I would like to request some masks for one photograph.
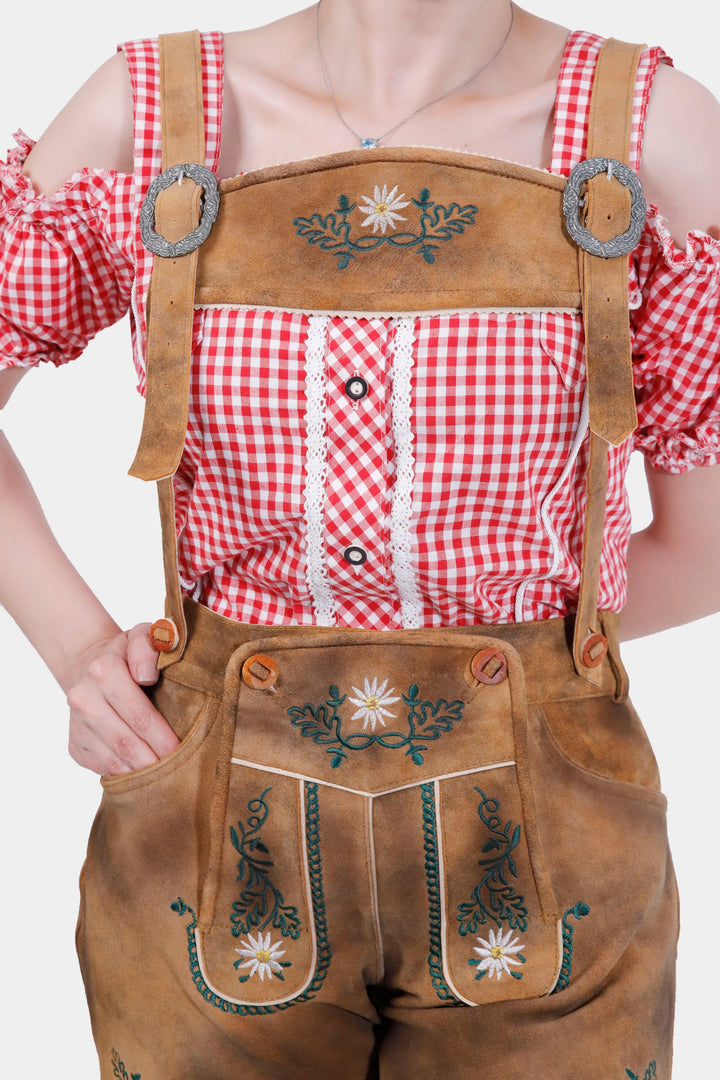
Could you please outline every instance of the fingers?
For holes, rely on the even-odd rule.
[[[140,623],[127,632],[127,659],[130,672],[135,681],[144,685],[150,685],[155,683],[160,675],[157,666],[157,653],[151,644],[149,636],[150,623]]]
[[[148,661],[155,667],[155,655],[148,642],[146,647],[148,624],[141,624],[130,631],[98,645],[94,655],[89,657],[78,681],[68,692],[67,698],[70,709],[70,727],[69,748],[71,756],[80,764],[102,774],[114,774],[137,770],[153,764],[177,747],[179,740],[167,722],[138,684],[136,677],[144,673]],[[148,682],[155,682],[157,678],[156,668]]]

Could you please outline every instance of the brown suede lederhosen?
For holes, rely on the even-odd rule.
[[[134,474],[159,481],[167,587],[167,620],[156,626],[162,674],[150,696],[183,741],[169,757],[136,773],[106,778],[84,872],[78,944],[104,1080],[267,1080],[271,1078],[461,1078],[565,1080],[670,1080],[677,903],[657,768],[641,723],[630,702],[618,645],[618,616],[596,611],[609,443],[618,444],[635,426],[628,324],[626,257],[603,258],[575,247],[562,226],[563,178],[503,161],[443,151],[395,148],[346,153],[269,169],[222,183],[218,219],[204,244],[189,253],[156,255],[150,296],[147,408]],[[389,314],[483,307],[581,307],[585,319],[591,448],[578,616],[529,623],[404,631],[248,626],[225,619],[179,594],[171,478],[182,452],[187,410],[190,330],[194,303]],[[401,275],[388,247],[353,277],[331,276],[308,248],[257,237],[266,207],[281,201],[292,221],[375,169],[389,161],[407,191],[427,186],[483,208],[483,228],[450,246],[440,274],[427,275],[422,260]],[[204,160],[198,37],[191,34],[162,38],[164,167]],[[627,161],[629,122],[638,49],[611,41],[602,52],[593,93],[589,156]],[[626,189],[603,174],[587,183],[584,225],[602,241],[624,230],[630,210]],[[202,189],[190,180],[163,189],[155,206],[156,231],[173,243],[198,226]]]

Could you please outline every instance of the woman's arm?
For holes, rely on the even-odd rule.
[[[67,695],[70,712],[69,753],[80,764],[101,773],[117,773],[148,766],[173,749],[179,743],[175,734],[138,684],[151,685],[157,680],[156,657],[147,637],[148,624],[141,624],[124,634],[59,547],[27,477],[4,435],[0,430],[0,602],[21,628]],[[0,405],[5,403],[20,376],[12,369],[0,373]]]
[[[69,752],[78,763],[100,773],[117,773],[150,765],[178,745],[177,737],[140,687],[157,682],[156,656],[147,637],[148,623],[123,633],[59,547],[26,475],[4,435],[0,431],[0,602],[22,629],[66,693],[70,711]],[[125,57],[118,53],[95,73],[56,118],[28,156],[24,169],[38,191],[49,194],[82,167],[132,171],[132,101]],[[27,369],[11,368],[0,372],[0,410]]]
[[[33,148],[22,168],[38,192],[47,193],[54,192],[72,175],[82,167],[130,173],[133,168],[133,105],[129,74],[124,54],[118,51],[92,75],[55,118]]]
[[[645,466],[653,516],[650,526],[631,536],[628,558],[628,599],[621,618],[621,638],[625,640],[646,635],[720,611],[720,465],[700,466],[678,475]],[[641,174],[649,201],[658,205],[668,223],[676,244],[684,250],[686,233],[694,228],[720,237],[720,191],[716,179],[720,172],[720,105],[708,90],[682,73],[661,64],[656,77],[649,105]]]
[[[628,599],[621,616],[620,640],[629,640],[697,619],[720,611],[720,465],[696,468],[684,474],[677,475],[645,466],[653,514],[652,523],[645,529],[631,535],[628,557]]]
[[[138,684],[150,685],[157,680],[156,659],[147,635],[148,624],[141,624],[124,634],[64,554],[53,535],[29,481],[4,435],[0,430],[0,602],[29,639],[67,695],[70,712],[70,753],[78,763],[95,771],[117,773],[149,765],[178,745],[176,736]],[[16,369],[0,372],[0,405],[4,404],[20,377]]]
[[[640,174],[648,201],[656,205],[667,220],[676,245],[684,250],[686,235],[692,229],[699,229],[720,238],[720,189],[716,180],[720,172],[720,104],[710,91],[692,78],[662,63],[655,77],[648,107]]]

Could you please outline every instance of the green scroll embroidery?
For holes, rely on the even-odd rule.
[[[285,905],[283,896],[271,882],[268,872],[273,866],[268,849],[259,834],[269,814],[269,809],[265,797],[272,788],[268,787],[258,798],[250,800],[247,805],[250,815],[245,825],[239,820],[237,828],[230,826],[231,841],[241,857],[238,866],[237,880],[242,886],[240,898],[233,902],[232,933],[237,937],[256,928],[262,932],[271,926],[284,936],[297,940],[300,934],[301,925],[296,906]]]
[[[141,1074],[139,1073],[128,1074],[127,1070],[118,1053],[114,1048],[112,1054],[113,1075],[119,1080],[141,1080]]]
[[[441,901],[437,831],[434,795],[434,787],[432,783],[421,784],[426,880],[429,904],[430,948],[428,963],[432,984],[439,998],[455,1005],[462,1004],[451,992],[444,978],[442,959],[441,917]]]
[[[433,702],[420,699],[418,685],[412,685],[406,695],[394,698],[392,690],[386,691],[387,680],[378,688],[376,678],[372,683],[366,678],[364,690],[352,687],[358,697],[349,697],[350,702],[359,706],[350,719],[362,719],[366,729],[347,734],[343,727],[346,723],[339,711],[349,695],[341,695],[338,686],[332,685],[329,689],[329,698],[320,705],[291,706],[287,711],[293,726],[298,728],[302,736],[325,748],[331,759],[331,768],[338,768],[346,758],[348,751],[362,751],[375,744],[390,749],[405,748],[405,755],[416,765],[423,765],[423,753],[427,751],[426,743],[436,741],[462,719],[465,703],[461,700],[448,701],[443,698]],[[397,718],[386,706],[400,700],[408,707],[407,717],[408,731],[384,731],[375,735],[375,724],[386,727],[386,720]]]
[[[196,988],[205,1001],[228,1014],[239,1015],[268,1015],[312,999],[320,989],[328,971],[332,954],[329,944],[323,883],[320,841],[320,824],[318,794],[318,784],[305,781],[306,839],[313,911],[317,943],[317,959],[314,973],[308,988],[294,999],[271,1006],[242,1005],[229,1001],[211,990],[204,978],[198,956],[195,932],[197,925],[196,912],[180,898],[171,904],[171,909],[181,916],[191,915],[190,922],[186,925],[187,941],[191,977]]]
[[[563,953],[560,974],[558,981],[552,993],[556,993],[566,989],[569,983],[572,971],[573,944],[574,927],[568,922],[571,915],[577,920],[588,915],[590,911],[589,905],[579,902],[564,913],[562,921],[563,925],[562,935],[563,947]]]
[[[344,194],[339,195],[337,208],[328,214],[316,213],[307,218],[297,217],[293,221],[298,236],[305,237],[309,245],[317,245],[337,259],[337,269],[342,270],[361,254],[388,245],[397,248],[417,249],[426,263],[434,264],[440,243],[449,241],[474,223],[479,208],[473,205],[460,206],[457,202],[446,206],[431,200],[429,189],[422,189],[417,198],[406,201],[404,193],[397,196],[397,185],[389,193],[386,185],[376,185],[373,196],[361,196],[365,204],[359,207]],[[397,211],[411,205],[420,211],[416,231],[386,233],[388,229],[396,230],[396,221],[408,219]],[[373,227],[373,235],[352,234],[355,221],[349,220],[356,209],[367,218],[358,224],[359,228]]]
[[[518,824],[514,829],[511,821],[502,824],[498,799],[488,798],[480,788],[474,788],[482,798],[477,811],[482,822],[488,829],[491,835],[481,850],[488,856],[478,861],[478,866],[485,868],[482,878],[472,892],[471,899],[458,905],[458,932],[463,936],[476,933],[479,926],[484,925],[489,921],[495,921],[500,929],[505,922],[511,930],[526,931],[528,911],[523,896],[515,892],[514,886],[508,881],[508,876],[519,877],[511,854],[520,841],[521,829]]]
[[[655,1080],[656,1076],[656,1062],[651,1062],[646,1070],[642,1080]],[[638,1076],[629,1069],[626,1069],[626,1074],[629,1080],[641,1080]]]

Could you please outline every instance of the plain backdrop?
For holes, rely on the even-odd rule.
[[[4,1007],[1,1067],[6,1077],[90,1080],[99,1075],[73,945],[78,875],[99,793],[97,778],[75,766],[66,754],[66,706],[63,695],[9,618],[0,609],[3,863],[2,918]],[[27,376],[2,416],[5,430],[28,471],[59,539],[117,621],[125,627],[161,614],[162,574],[154,487],[126,477],[139,434],[141,410],[130,359],[127,321],[101,334],[79,361],[58,370],[48,366]],[[716,1057],[715,923],[710,918],[717,881],[714,784],[719,713],[716,696],[720,616],[627,644],[623,653],[631,676],[631,695],[651,735],[670,802],[670,831],[682,898],[675,1080],[710,1074]],[[18,125],[37,138],[61,106],[121,40],[184,29],[241,29],[277,18],[304,5],[287,0],[202,6],[182,0],[100,5],[90,0],[74,0],[71,6],[38,0],[32,5],[5,5],[0,83],[0,142],[11,146],[11,133]],[[528,0],[525,7],[567,26],[664,46],[680,67],[720,94],[716,36],[707,24],[708,0],[687,0],[681,5],[653,0],[606,0],[602,5],[566,0]],[[634,529],[648,523],[648,507],[641,463],[634,460],[630,475]]]

